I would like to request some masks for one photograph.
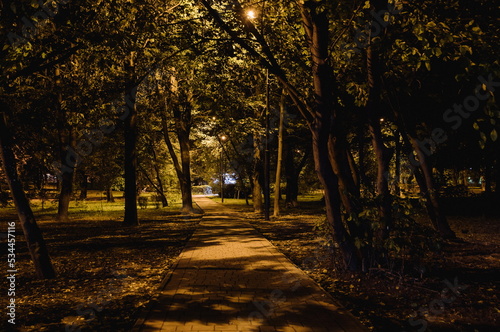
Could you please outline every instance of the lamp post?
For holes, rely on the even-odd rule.
[[[223,163],[223,142],[228,138],[224,135],[221,135],[219,140],[221,148],[220,153],[220,186],[221,200],[223,204],[224,202],[224,182]]]
[[[266,70],[266,99],[265,122],[265,143],[264,166],[264,216],[266,221],[270,221],[270,162],[269,139],[269,114],[270,110],[269,105],[269,72],[270,71]]]
[[[269,69],[266,69],[266,87],[265,104],[266,102],[265,111],[265,130],[264,163],[264,219],[269,222],[270,219],[270,163],[269,140],[269,115],[270,111],[269,102]],[[246,15],[247,19],[251,21],[256,19],[257,15],[255,11],[251,9],[246,11]],[[261,22],[262,27],[263,25],[264,15],[262,15]],[[262,13],[265,11],[263,6]],[[263,38],[263,32],[262,35]]]

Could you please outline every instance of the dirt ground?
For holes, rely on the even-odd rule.
[[[50,214],[40,216],[39,220],[58,278],[47,280],[35,280],[33,273],[33,269],[22,234],[18,226],[16,252],[17,256],[16,305],[16,323],[15,328],[3,318],[0,331],[128,331],[132,326],[139,312],[152,298],[166,274],[201,219],[201,214],[188,217],[179,214],[173,209],[151,209],[138,211],[142,224],[138,227],[122,227],[120,218],[121,212],[106,212],[102,213],[88,212],[72,218],[71,222],[64,223],[54,222]],[[15,220],[16,216],[3,210],[0,219],[1,224],[5,225],[7,220]],[[2,280],[0,294],[7,294],[6,282]],[[7,252],[7,243],[2,239],[2,255]],[[2,308],[6,306],[7,297],[2,295]]]
[[[451,227],[456,231],[461,241],[443,243],[438,259],[432,262],[424,262],[408,273],[403,274],[395,270],[372,269],[368,274],[359,275],[336,269],[329,253],[333,250],[326,244],[323,236],[315,227],[324,217],[318,202],[305,202],[297,209],[284,211],[283,215],[266,222],[259,216],[249,213],[249,209],[240,205],[234,206],[242,211],[247,211],[246,215],[253,225],[257,229],[287,256],[327,290],[366,325],[376,331],[485,331],[500,331],[500,304],[499,300],[500,252],[500,219],[479,217],[450,217]]]

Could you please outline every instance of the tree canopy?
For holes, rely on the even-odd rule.
[[[148,187],[157,194],[164,207],[170,203],[167,192],[175,186],[181,198],[184,212],[193,213],[192,182],[220,186],[228,175],[245,197],[252,197],[256,212],[263,212],[261,194],[269,181],[268,166],[283,158],[287,205],[296,206],[300,179],[323,189],[328,227],[342,254],[346,268],[366,272],[370,267],[387,265],[396,251],[394,237],[404,238],[400,231],[412,214],[402,200],[409,195],[403,189],[413,182],[418,185],[420,198],[438,235],[447,238],[455,238],[442,207],[443,187],[457,185],[460,172],[475,169],[484,179],[486,193],[498,192],[500,147],[498,142],[500,74],[498,43],[499,28],[496,5],[486,0],[439,2],[434,1],[404,2],[389,0],[351,1],[298,1],[118,0],[38,2],[1,1],[0,103],[9,132],[2,136],[2,166],[11,195],[42,195],[47,183],[58,183],[58,220],[69,220],[68,206],[77,188],[83,192],[90,183],[101,190],[120,189],[125,191],[125,225],[137,225],[137,196]],[[278,141],[280,110],[284,115],[282,135]],[[18,176],[25,190],[12,187]],[[41,233],[36,227],[24,231]],[[25,225],[37,225],[33,218]]]

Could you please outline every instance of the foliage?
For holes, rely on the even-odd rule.
[[[374,200],[367,200],[364,205],[364,209],[359,216],[360,222],[366,223],[368,227],[366,237],[355,239],[356,246],[360,249],[366,246],[372,250],[374,255],[371,263],[376,267],[387,266],[402,273],[411,272],[417,267],[430,262],[436,263],[436,254],[441,250],[441,239],[430,227],[415,220],[416,213],[419,209],[411,199],[405,199],[393,197],[392,213],[393,217],[392,224],[388,238],[381,243],[376,235],[381,231],[382,225],[379,220],[379,204]],[[383,253],[383,257],[379,257],[377,253]]]

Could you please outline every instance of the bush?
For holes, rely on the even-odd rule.
[[[472,192],[464,185],[459,185],[455,186],[451,186],[443,187],[440,191],[441,195],[445,197],[468,197],[472,196]]]
[[[200,186],[193,186],[192,189],[192,194],[197,195],[211,195],[212,193],[212,187],[208,185],[202,185]]]
[[[5,207],[9,205],[10,197],[8,193],[3,191],[1,192],[0,193],[0,205],[3,207]]]
[[[435,259],[441,245],[441,238],[429,227],[419,223],[413,217],[416,213],[417,208],[412,204],[412,200],[393,197],[392,212],[392,224],[388,238],[382,241],[380,237],[381,231],[384,226],[380,219],[380,197],[361,200],[364,210],[357,216],[345,215],[344,217],[347,223],[354,224],[360,232],[359,237],[353,237],[355,246],[361,251],[368,255],[368,266],[376,268],[387,268],[391,270],[410,271],[415,267]],[[329,224],[323,223],[315,227],[324,233],[331,232]]]
[[[138,202],[141,209],[146,209],[148,205],[148,197],[144,196],[140,196],[138,199]]]

